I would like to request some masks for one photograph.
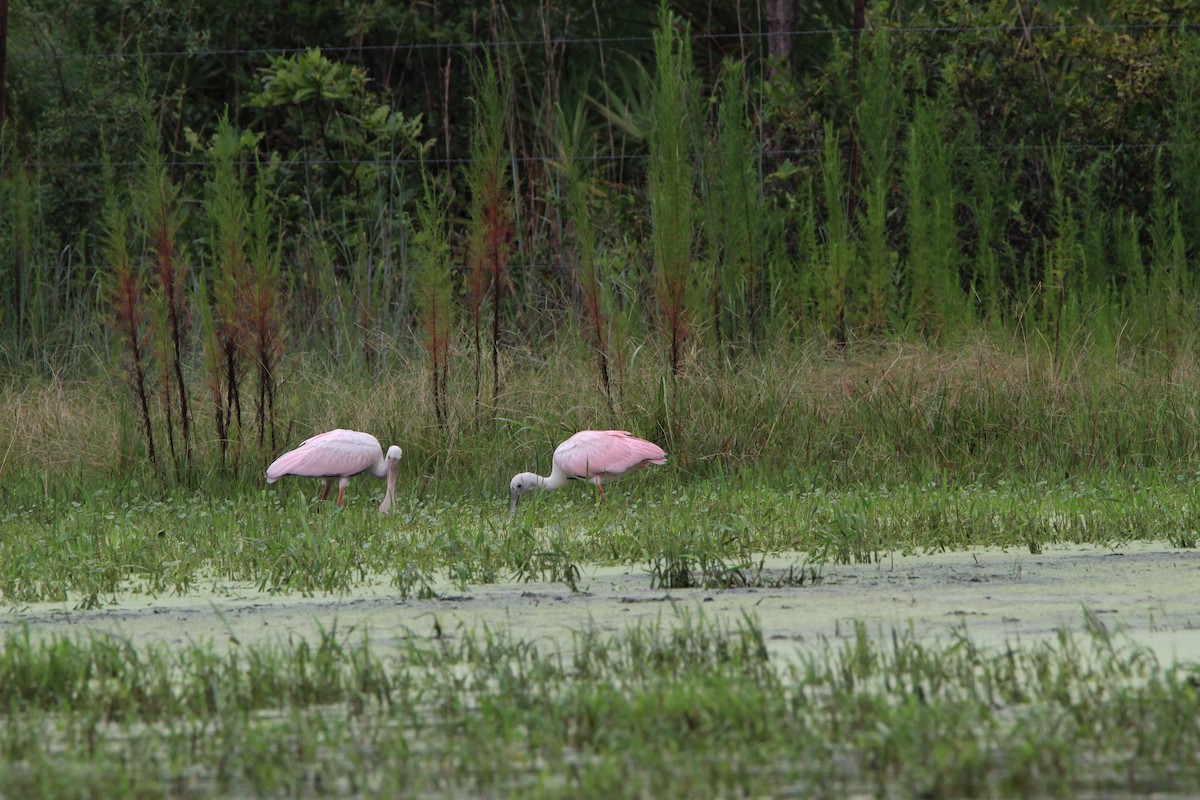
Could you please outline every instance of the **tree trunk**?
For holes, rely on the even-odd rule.
[[[851,148],[848,160],[848,184],[849,198],[848,205],[851,218],[857,218],[859,209],[860,201],[858,193],[861,176],[861,154],[858,135],[851,138]],[[860,43],[862,31],[865,27],[865,12],[866,0],[855,0],[852,28],[851,80],[857,91],[860,54]]]
[[[861,33],[865,26],[866,8],[866,0],[855,0],[853,23],[852,27],[854,40],[853,44],[856,55],[857,54],[858,44]]]
[[[8,0],[0,0],[0,126],[3,126],[8,114],[6,86],[7,31]]]
[[[766,7],[768,26],[768,53],[772,61],[770,80],[777,78],[776,69],[785,74],[791,69],[792,56],[795,37],[794,30],[796,15],[796,0],[767,0]]]

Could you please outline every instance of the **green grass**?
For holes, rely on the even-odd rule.
[[[0,519],[0,595],[8,604],[67,599],[89,607],[126,590],[185,593],[209,580],[250,582],[273,592],[341,592],[387,576],[401,594],[418,594],[442,580],[465,586],[511,580],[547,580],[573,585],[582,564],[648,565],[662,586],[737,585],[763,555],[801,553],[808,564],[869,562],[891,551],[924,552],[993,545],[1038,550],[1053,542],[1115,545],[1132,540],[1158,540],[1193,548],[1200,525],[1200,474],[985,483],[826,487],[804,480],[792,486],[755,469],[727,478],[682,481],[665,469],[610,488],[610,502],[600,505],[592,489],[579,484],[525,504],[510,518],[501,483],[482,497],[423,496],[411,486],[399,494],[396,514],[382,517],[374,508],[381,485],[359,479],[343,509],[312,499],[320,482],[296,480],[230,497],[178,490],[159,500],[111,489],[95,489],[80,499],[16,502]]]
[[[103,381],[22,383],[0,398],[0,409],[21,423],[0,435],[0,597],[16,619],[23,605],[47,599],[90,608],[130,593],[191,593],[219,583],[248,583],[274,593],[340,593],[383,582],[401,599],[502,581],[550,581],[574,589],[594,564],[633,565],[666,592],[679,587],[806,586],[829,564],[871,562],[887,554],[995,545],[1036,552],[1053,543],[1119,544],[1146,539],[1194,548],[1200,507],[1193,344],[1167,357],[1113,346],[1055,360],[1046,349],[979,342],[942,347],[870,343],[829,351],[803,344],[711,363],[697,358],[676,381],[681,403],[667,402],[650,353],[631,357],[613,404],[580,405],[596,381],[586,350],[565,348],[511,356],[499,414],[476,419],[467,375],[452,376],[446,426],[437,425],[421,364],[396,359],[380,378],[323,366],[295,367],[280,400],[292,444],[313,430],[352,424],[406,448],[395,514],[378,514],[379,481],[353,480],[343,509],[314,501],[319,481],[290,478],[268,487],[259,472],[271,454],[244,447],[240,468],[220,468],[215,445],[197,435],[197,469],[180,480],[141,465],[124,391]],[[386,647],[345,631],[244,646],[236,641],[138,644],[106,636],[67,638],[27,629],[0,642],[0,793],[5,796],[362,796],[696,797],[761,796],[1005,797],[1187,793],[1200,786],[1196,663],[1158,664],[1153,654],[1115,638],[1093,618],[1048,642],[983,650],[963,631],[940,643],[857,627],[852,641],[804,643],[795,658],[775,659],[752,618],[732,628],[685,616],[611,635],[584,628],[563,648],[496,630],[444,630],[432,639],[407,631]],[[508,515],[507,481],[519,469],[548,469],[549,453],[570,429],[620,425],[665,443],[670,461],[611,487],[606,505],[584,484],[533,498]],[[760,569],[764,555],[794,559],[791,573]]]
[[[561,649],[486,630],[455,630],[433,640],[410,633],[395,647],[379,648],[363,636],[326,630],[316,642],[296,641],[251,647],[202,643],[140,647],[112,637],[35,639],[27,631],[7,635],[0,650],[0,791],[9,796],[73,794],[105,797],[316,796],[326,793],[362,796],[694,797],[759,796],[1059,796],[1188,791],[1200,784],[1200,696],[1195,665],[1168,666],[1088,620],[1084,632],[1022,647],[979,648],[962,632],[941,643],[922,642],[904,631],[875,639],[861,624],[851,640],[810,644],[795,661],[776,662],[752,618],[728,627],[684,615],[608,636],[586,627]]]
[[[516,579],[575,582],[582,564],[646,565],[663,587],[743,583],[761,556],[796,552],[798,565],[870,561],[884,553],[994,545],[1039,548],[1057,542],[1118,543],[1138,538],[1194,548],[1200,524],[1196,367],[1200,350],[1192,343],[1169,356],[1119,347],[1082,349],[1071,359],[1055,360],[1048,348],[993,338],[934,349],[900,342],[859,344],[833,351],[789,344],[729,361],[696,359],[668,398],[653,354],[633,354],[610,409],[600,396],[589,354],[582,345],[510,355],[501,407],[494,416],[476,417],[469,374],[451,373],[445,426],[437,424],[423,364],[396,358],[379,378],[347,368],[295,364],[279,398],[288,448],[315,431],[346,425],[404,447],[397,513],[383,518],[375,510],[382,485],[364,477],[352,481],[344,510],[313,501],[319,481],[291,478],[267,487],[260,471],[278,453],[243,442],[236,468],[223,463],[207,422],[198,427],[196,466],[181,478],[146,467],[128,388],[103,381],[25,381],[0,396],[0,414],[18,422],[0,436],[0,599],[9,604],[58,599],[91,606],[125,590],[184,592],[206,580],[247,581],[272,591],[340,592],[385,575],[402,595],[423,595],[447,579],[461,586]],[[623,427],[664,444],[670,461],[611,487],[609,503],[598,506],[593,489],[579,484],[526,503],[510,518],[505,503],[510,475],[531,468],[546,473],[555,443],[584,427]]]

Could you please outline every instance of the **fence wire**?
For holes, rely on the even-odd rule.
[[[653,44],[653,35],[607,37],[599,36],[488,40],[266,48],[212,48],[142,52],[110,51],[83,53],[23,53],[11,48],[6,56],[9,63],[52,63],[78,61],[234,58],[290,56],[316,49],[327,54],[345,54],[387,52],[400,54],[412,51],[464,51],[482,48],[504,48],[642,45]],[[1010,32],[1017,35],[1039,32],[1079,31],[1083,30],[1139,32],[1197,30],[1200,26],[1184,23],[1099,23],[1087,22],[1053,24],[1044,23],[983,26],[903,26],[886,28],[890,35],[947,35],[990,32]],[[409,158],[348,159],[293,159],[274,162],[284,167],[333,166],[367,166],[380,167],[419,166],[452,167],[468,163],[471,159],[446,157]],[[687,36],[692,42],[761,40],[774,36],[797,38],[820,36],[849,36],[872,30],[840,26],[799,29],[787,31],[743,31],[727,33],[692,33]],[[1079,142],[1059,145],[1072,150],[1115,151],[1125,149],[1163,148],[1163,144],[1131,143],[1093,143]],[[102,169],[105,165],[100,161],[54,162],[30,160],[28,166],[53,171]],[[645,153],[580,155],[579,159],[594,162],[638,161],[648,157]],[[784,158],[809,156],[819,153],[819,148],[796,150],[776,150],[764,147],[759,155]],[[208,163],[202,160],[176,159],[166,162],[172,168],[204,167]],[[537,156],[514,156],[512,164],[544,163],[553,159]],[[1037,149],[1043,145],[1016,143],[1010,146],[988,148],[999,150]],[[138,162],[114,162],[109,165],[117,170],[139,166]],[[256,162],[246,161],[240,166],[253,167]]]
[[[53,62],[83,60],[105,60],[266,56],[287,56],[314,50],[332,54],[437,50],[471,50],[481,48],[561,47],[570,45],[653,44],[653,35],[617,37],[576,37],[502,40],[480,40],[460,42],[424,42],[377,45],[370,44],[273,48],[225,48],[140,52],[120,51],[81,53],[22,53],[9,51],[8,62]],[[1065,24],[1000,25],[992,26],[924,26],[887,28],[888,33],[906,35],[958,34],[1007,31],[1016,34],[1031,32],[1088,30],[1142,32],[1161,30],[1198,30],[1200,25],[1180,23],[1069,23]],[[748,31],[733,33],[691,33],[688,37],[692,42],[762,39],[775,36],[798,38],[814,36],[849,36],[869,30],[844,27],[830,27],[785,31]]]
[[[237,58],[289,56],[316,49],[327,54],[343,54],[389,52],[401,54],[411,51],[464,51],[482,48],[503,48],[644,45],[653,43],[653,35],[609,37],[600,36],[433,42],[269,48],[216,48],[143,52],[115,51],[83,53],[24,53],[10,49],[7,58],[10,63],[52,63],[78,61]],[[915,26],[886,28],[891,35],[957,35],[988,32],[1010,32],[1018,36],[1034,32],[1079,31],[1083,30],[1139,32],[1197,30],[1200,26],[1182,23],[1097,23],[1089,21],[1080,23],[977,26]],[[367,166],[384,168],[428,166],[450,168],[469,163],[469,158],[439,157],[417,157],[364,159],[285,159],[274,163],[286,168]],[[688,36],[693,42],[762,40],[772,36],[799,38],[818,36],[849,36],[869,30],[846,27],[819,27],[778,32],[744,31],[733,33],[693,33]],[[1168,146],[1161,143],[1127,142],[1113,143],[1066,142],[1057,144],[1018,143],[985,148],[1000,151],[1032,150],[1058,146],[1071,150],[1118,151],[1126,149],[1160,149]],[[96,170],[106,167],[101,161],[44,161],[33,159],[26,162],[28,166],[48,171]],[[595,163],[636,162],[649,157],[644,153],[578,155],[578,159]],[[758,156],[775,158],[809,157],[821,153],[819,148],[779,150],[764,146]],[[198,168],[207,166],[209,162],[199,159],[173,159],[166,162],[171,168]],[[551,157],[523,155],[510,158],[514,165],[552,162]],[[139,162],[121,161],[108,164],[114,169],[124,170],[139,167]],[[244,160],[239,166],[253,168],[257,162]]]
[[[248,169],[272,165],[298,169],[317,166],[367,166],[381,168],[433,166],[454,167],[472,163],[470,158],[404,158],[356,159],[280,159],[272,161],[239,160],[234,165]],[[1120,142],[1112,143],[1084,142],[1016,142],[1002,145],[979,145],[978,149],[987,152],[1018,152],[1041,151],[1058,148],[1069,151],[1084,151],[1159,150],[1171,148],[1169,143]],[[48,171],[93,170],[106,168],[105,161],[81,161],[77,162],[28,160],[23,162],[31,167]],[[762,148],[754,154],[760,158],[784,159],[821,155],[823,147],[782,149]],[[648,153],[574,155],[576,160],[600,163],[643,161],[651,158]],[[162,163],[171,168],[207,168],[212,162],[200,159],[168,159]],[[506,162],[518,165],[554,163],[557,159],[551,156],[525,156],[511,156]],[[142,168],[144,164],[139,161],[109,161],[107,166],[117,170]],[[901,156],[908,149],[902,143],[894,146],[894,153]],[[846,147],[843,152],[849,152],[852,148]]]

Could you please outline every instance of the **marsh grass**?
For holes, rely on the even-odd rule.
[[[139,647],[113,636],[35,638],[28,630],[8,634],[0,650],[0,790],[9,795],[62,789],[114,797],[260,795],[446,796],[512,794],[535,797],[709,797],[780,794],[974,797],[1182,792],[1200,782],[1195,666],[1165,665],[1088,617],[1079,635],[1064,632],[1037,643],[983,649],[960,631],[941,641],[919,641],[909,630],[876,636],[860,623],[846,640],[815,642],[786,657],[773,653],[752,617],[730,625],[679,613],[611,636],[589,626],[575,632],[570,644],[534,644],[496,630],[456,628],[427,637],[408,631],[384,647],[363,633],[323,630],[315,639],[251,646],[207,642]]]
[[[509,152],[508,144],[513,82],[510,64],[485,52],[483,58],[472,65],[472,83],[475,90],[475,111],[471,143],[471,159],[467,174],[471,200],[470,211],[468,269],[469,304],[474,332],[476,400],[477,408],[481,391],[481,332],[483,305],[490,293],[492,316],[491,346],[492,390],[491,408],[497,407],[501,384],[499,356],[501,345],[502,300],[505,296],[505,281],[510,257],[512,229],[512,194],[506,162]]]
[[[492,429],[479,431],[473,424],[471,375],[452,369],[447,389],[449,425],[439,429],[421,358],[400,346],[385,359],[392,367],[379,375],[326,363],[315,353],[297,353],[284,366],[289,388],[280,401],[281,448],[293,446],[310,434],[341,425],[360,428],[405,445],[404,472],[426,492],[488,497],[520,466],[548,471],[549,453],[567,434],[583,428],[624,427],[660,442],[672,457],[668,472],[694,477],[717,477],[756,465],[780,469],[779,483],[889,483],[913,480],[987,481],[1020,476],[1052,477],[1154,470],[1163,475],[1188,471],[1196,446],[1197,342],[1190,338],[1170,353],[1116,343],[1107,348],[1086,340],[1067,358],[1056,360],[1049,341],[984,335],[937,347],[906,341],[864,342],[834,349],[817,342],[783,343],[731,361],[691,353],[689,369],[677,379],[686,402],[676,411],[662,402],[662,377],[650,348],[641,344],[625,368],[624,389],[612,413],[597,391],[589,357],[578,342],[510,353],[502,368],[514,377],[502,393]],[[10,452],[6,468],[42,483],[43,472],[59,492],[93,477],[143,479],[169,490],[173,482],[151,470],[115,470],[124,387],[107,379],[71,380],[19,381],[0,397],[0,411],[18,423],[0,431],[0,447]],[[217,439],[198,439],[197,475],[206,484],[220,462]],[[277,454],[264,447],[231,479],[234,485],[256,485],[262,466]],[[455,347],[449,357],[457,362],[470,355]]]
[[[284,411],[289,447],[314,432],[340,426],[360,427],[405,447],[396,513],[383,518],[373,509],[382,486],[364,477],[352,481],[345,509],[314,501],[320,482],[291,478],[266,488],[259,471],[274,455],[264,447],[237,470],[220,468],[219,441],[197,440],[197,461],[212,465],[183,485],[164,470],[131,467],[134,419],[121,416],[123,387],[106,383],[53,381],[29,384],[0,396],[0,413],[18,424],[0,432],[0,594],[8,603],[69,599],[91,606],[126,589],[185,592],[205,578],[246,581],[277,591],[338,592],[389,575],[402,593],[423,594],[444,578],[462,586],[517,578],[575,582],[583,564],[649,565],[663,586],[718,586],[738,581],[761,556],[796,552],[810,564],[870,562],[891,551],[949,550],[978,545],[1018,546],[1033,551],[1060,542],[1112,543],[1153,538],[1188,546],[1200,531],[1194,344],[1172,356],[1096,351],[1056,364],[1051,345],[1021,351],[999,340],[978,340],[950,349],[914,344],[862,344],[835,351],[799,345],[692,367],[676,380],[688,401],[684,415],[669,415],[651,353],[631,362],[615,416],[597,391],[594,367],[583,343],[504,365],[512,376],[490,429],[476,430],[470,375],[452,371],[445,425],[438,425],[423,363],[403,360],[384,382],[293,364]],[[612,487],[608,504],[599,504],[591,487],[574,486],[523,504],[515,518],[507,516],[503,492],[514,471],[548,469],[553,447],[574,429],[620,426],[663,443],[671,461]],[[594,406],[569,402],[591,394]]]
[[[379,516],[372,500],[353,493],[345,509],[314,501],[318,484],[221,499],[188,492],[148,501],[98,489],[86,499],[14,507],[0,518],[3,539],[0,593],[9,604],[51,599],[93,607],[128,591],[185,593],[208,582],[250,582],[264,590],[304,593],[344,593],[388,577],[402,596],[429,596],[435,584],[448,580],[461,588],[507,580],[557,581],[575,590],[584,564],[624,564],[648,569],[662,588],[768,585],[785,579],[753,568],[765,555],[798,554],[790,584],[816,581],[821,564],[875,562],[890,552],[934,552],[977,546],[1022,547],[1034,552],[1054,543],[1086,543],[1113,546],[1132,540],[1164,540],[1184,547],[1197,538],[1200,477],[1194,475],[1142,482],[1114,480],[880,487],[771,487],[769,475],[755,470],[735,479],[679,481],[668,476],[630,485],[603,507],[587,492],[538,499],[509,519],[502,497],[449,499],[406,494],[391,517]]]
[[[695,159],[699,99],[687,23],[682,32],[675,27],[672,13],[665,2],[659,4],[659,27],[654,36],[656,63],[650,134],[649,201],[653,225],[651,234],[654,269],[654,290],[664,330],[669,341],[669,364],[671,375],[677,377],[682,371],[685,341],[691,324],[690,289],[694,280],[693,261],[697,232],[695,205]]]

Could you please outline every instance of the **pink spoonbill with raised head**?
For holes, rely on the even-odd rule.
[[[573,480],[589,481],[597,486],[600,498],[604,499],[603,483],[614,480],[651,464],[665,464],[667,455],[657,444],[635,437],[627,431],[596,431],[586,430],[577,433],[558,445],[553,454],[551,473],[547,478],[528,471],[515,475],[510,482],[510,512],[514,512],[522,496],[535,489],[554,490]]]
[[[343,505],[345,489],[351,477],[365,473],[387,481],[385,496],[379,508],[381,513],[388,513],[395,505],[395,485],[402,452],[400,447],[392,445],[384,456],[380,442],[371,434],[345,429],[336,429],[310,437],[298,447],[278,457],[265,471],[267,483],[272,483],[287,475],[322,478],[325,484],[320,499],[325,500],[335,479],[340,483],[336,502],[339,507]]]

